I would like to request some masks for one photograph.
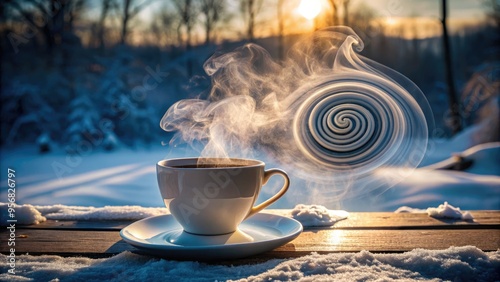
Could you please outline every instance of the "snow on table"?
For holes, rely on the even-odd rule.
[[[42,206],[35,206],[28,204],[20,205],[12,204],[12,206],[16,211],[17,225],[25,225],[38,224],[48,219],[57,220],[97,221],[126,221],[143,219],[148,217],[162,215],[170,213],[166,208],[157,207],[123,206],[89,207],[81,206],[52,205]],[[348,212],[340,210],[330,210],[323,206],[319,205],[309,205],[299,204],[292,210],[274,210],[274,213],[296,219],[305,227],[322,226],[330,226],[340,220],[347,218]],[[8,226],[8,221],[7,214],[8,204],[4,203],[0,203],[0,210],[1,214],[0,221],[0,226]]]
[[[470,212],[466,211],[461,211],[460,207],[455,207],[451,205],[446,201],[437,207],[430,207],[425,210],[421,209],[412,208],[407,206],[403,206],[399,208],[394,212],[398,213],[402,213],[406,212],[413,213],[426,213],[430,216],[436,218],[452,219],[467,220],[471,221],[474,219]]]

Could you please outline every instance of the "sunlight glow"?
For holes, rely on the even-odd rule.
[[[396,24],[397,22],[397,20],[395,18],[391,17],[388,18],[387,17],[385,21],[387,25],[392,26]]]
[[[333,232],[329,232],[325,235],[327,235],[327,237],[325,241],[329,242],[330,244],[336,246],[334,247],[341,246],[342,243],[344,243],[345,239],[344,233],[340,230],[334,230]]]
[[[297,9],[297,12],[304,17],[309,20],[311,20],[315,18],[320,13],[321,9],[321,1],[319,0],[302,0],[299,5]]]

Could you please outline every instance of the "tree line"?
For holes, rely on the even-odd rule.
[[[148,0],[105,0],[93,2],[88,0],[6,0],[0,2],[0,20],[2,32],[8,43],[16,50],[22,45],[37,37],[50,53],[58,45],[69,43],[76,36],[90,47],[104,48],[117,44],[132,44],[131,34],[135,32],[139,34],[147,33],[154,44],[182,46],[188,49],[194,44],[208,44],[227,39],[233,40],[244,39],[253,41],[262,29],[273,29],[265,35],[272,35],[282,37],[287,33],[292,33],[304,23],[305,19],[291,19],[298,16],[293,12],[297,1],[276,0],[272,1],[256,0],[172,0],[163,2]],[[328,0],[329,6],[315,21],[316,28],[337,24],[350,25],[350,0]],[[139,15],[149,8],[148,20],[140,22]],[[195,43],[194,36],[198,37]]]

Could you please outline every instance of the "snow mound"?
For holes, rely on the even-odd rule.
[[[17,256],[15,275],[7,274],[8,264],[0,264],[0,280],[15,281],[33,280],[38,281],[88,281],[162,281],[167,278],[171,281],[290,281],[412,281],[416,280],[435,281],[496,281],[500,275],[500,250],[495,252],[484,252],[474,246],[452,247],[445,250],[432,250],[418,249],[399,254],[376,254],[366,251],[355,253],[334,253],[323,255],[315,253],[295,259],[276,259],[257,264],[233,266],[208,264],[190,261],[173,261],[126,252],[107,259],[93,259],[82,257],[37,256],[21,255]],[[0,254],[0,260],[6,261],[8,256]]]
[[[473,216],[467,211],[461,211],[459,207],[455,207],[451,205],[447,201],[437,207],[430,207],[426,209],[421,209],[413,208],[406,206],[399,207],[394,213],[426,213],[430,216],[436,218],[445,218],[454,219],[469,220],[473,220]]]
[[[393,212],[398,213],[425,213],[426,211],[425,209],[411,208],[413,207],[406,206],[402,206]]]
[[[500,175],[500,142],[491,142],[474,146],[464,151],[451,153],[451,157],[441,161],[421,168],[430,170],[441,169],[447,169],[462,162],[470,162],[470,166],[460,170],[470,173],[485,175]]]
[[[348,217],[348,212],[340,210],[329,210],[325,207],[320,205],[309,205],[299,204],[294,207],[291,213],[292,217],[300,222],[304,227],[323,226],[331,226],[336,222],[344,219]]]
[[[86,220],[90,221],[94,220],[137,220],[153,216],[168,214],[167,208],[132,206],[116,206],[94,207],[71,206],[61,205],[52,205],[50,206],[35,206],[35,208],[43,214],[47,219],[58,220]]]
[[[445,203],[440,205],[436,208],[431,207],[427,209],[427,212],[429,216],[436,218],[447,218],[456,219],[469,220],[473,220],[473,217],[468,211],[462,212],[459,207],[455,207],[449,204],[447,203],[449,202],[443,202]]]
[[[9,203],[0,203],[0,226],[8,226],[9,224],[8,220],[16,220],[14,223],[17,225],[25,225],[38,224],[42,222],[46,221],[46,219],[36,208],[29,204],[19,205],[11,202],[10,207],[14,209],[12,214],[16,217],[9,217],[10,214],[9,209]]]
[[[8,218],[8,203],[0,203],[1,219],[0,224],[4,226],[8,225],[7,219],[16,219],[18,225],[25,225],[38,224],[48,219],[55,220],[86,220],[91,221],[114,220],[137,220],[153,216],[168,214],[167,208],[154,207],[126,206],[85,207],[81,206],[51,205],[46,206],[18,205],[14,204],[15,214],[15,218]]]

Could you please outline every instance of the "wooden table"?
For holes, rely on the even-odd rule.
[[[326,228],[306,228],[300,236],[291,242],[270,252],[244,259],[230,262],[234,264],[263,261],[273,258],[283,258],[303,256],[312,252],[324,253],[337,252],[357,252],[363,250],[374,252],[405,252],[416,248],[435,249],[445,249],[451,246],[460,246],[473,245],[485,251],[494,251],[500,248],[500,211],[471,211],[475,221],[448,220],[436,219],[423,214],[379,212],[361,213],[350,213],[349,218],[336,223],[334,226]],[[120,229],[131,223],[122,221],[56,221],[50,220],[39,225],[23,226],[16,226],[16,254],[23,254],[40,255],[45,254],[67,256],[108,257],[124,251],[141,252],[122,240],[119,234]],[[3,239],[0,249],[3,254],[9,254],[9,248]],[[8,238],[9,232],[6,228],[2,228],[1,238]],[[290,211],[285,210],[272,210],[264,212],[282,214]]]

